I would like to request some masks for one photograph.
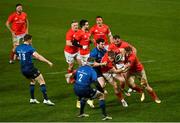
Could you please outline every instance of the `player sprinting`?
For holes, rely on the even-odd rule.
[[[6,20],[6,25],[9,30],[10,31],[12,36],[13,46],[10,53],[10,58],[9,62],[10,64],[14,63],[15,57],[14,58],[15,53],[15,49],[19,44],[20,40],[22,40],[25,34],[28,34],[28,30],[29,24],[27,17],[27,14],[24,12],[23,11],[22,4],[17,4],[16,7],[16,12],[14,12],[9,16],[7,22]]]
[[[144,68],[140,61],[138,59],[136,55],[133,51],[131,47],[126,47],[125,50],[125,64],[124,69],[127,70],[127,78],[129,85],[133,87],[134,85],[135,87],[135,82],[134,84],[135,78],[138,78],[140,81],[141,86],[145,89],[146,89],[149,94],[156,103],[161,103],[161,100],[160,100],[155,92],[149,84],[148,82]],[[141,97],[141,101],[144,101],[145,100],[145,96],[143,92],[143,95]]]
[[[77,60],[78,48],[78,43],[76,42],[74,42],[74,37],[75,31],[76,33],[79,29],[78,28],[78,22],[76,21],[72,21],[71,25],[71,29],[68,30],[66,34],[66,44],[64,49],[64,53],[66,60],[67,64],[68,62],[68,67],[67,72],[69,73],[73,72],[74,62],[75,60],[79,61]]]
[[[92,28],[91,26],[90,32],[92,35],[94,39],[94,44],[96,47],[96,40],[100,38],[104,39],[105,41],[105,48],[107,51],[109,44],[108,39],[108,37],[111,43],[113,39],[111,38],[113,38],[110,30],[109,26],[107,26],[107,25],[103,23],[103,18],[101,16],[97,16],[96,19],[96,23]]]
[[[32,56],[37,59],[48,64],[51,68],[53,65],[53,63],[52,63],[48,60],[42,56],[37,52],[35,50],[31,45],[32,43],[32,36],[28,34],[27,33],[24,37],[24,43],[18,46],[17,47],[15,51],[17,56],[19,57],[21,66],[21,71],[24,76],[29,80],[30,80],[30,97],[31,95],[30,103],[33,104],[39,104],[40,102],[36,99],[34,95],[35,85],[36,81],[40,84],[40,88],[44,98],[43,103],[49,105],[56,105],[48,99],[46,87],[45,81],[42,75],[38,69],[34,67],[34,65],[32,61]]]
[[[80,113],[78,117],[89,117],[89,115],[84,113],[84,110],[87,99],[92,98],[90,99],[95,99],[95,98],[99,99],[99,105],[102,111],[103,118],[101,119],[104,120],[109,120],[113,118],[111,117],[109,117],[106,112],[106,108],[104,96],[104,91],[101,87],[97,81],[97,75],[95,71],[91,66],[87,65],[86,65],[78,68],[75,74],[75,78],[74,91],[77,96],[79,96],[81,104],[80,109]],[[91,88],[91,84],[95,82],[97,89],[95,89]]]

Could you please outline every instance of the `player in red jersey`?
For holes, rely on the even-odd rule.
[[[82,19],[80,22],[80,27],[81,27],[80,31],[76,32],[75,35],[75,39],[79,42],[79,46],[78,59],[82,60],[81,61],[81,65],[85,65],[89,56],[90,52],[90,41],[91,43],[90,39],[91,33],[90,35],[89,28],[89,24],[87,20]]]
[[[108,36],[111,43],[113,38],[109,27],[110,26],[108,26],[105,24],[103,24],[103,18],[101,16],[97,16],[96,19],[96,23],[92,28],[91,26],[90,32],[93,36],[94,40],[94,44],[96,47],[96,40],[100,38],[104,39],[105,41],[105,45],[106,51],[108,48],[108,44],[109,46],[108,40]]]
[[[130,46],[133,50],[134,53],[136,53],[136,48],[127,42],[121,39],[119,35],[114,35],[113,38],[113,43],[110,44],[108,50],[112,50],[113,51],[117,54],[121,52],[121,50],[124,50],[122,49]],[[133,89],[129,88],[127,93],[125,90],[125,94],[128,96],[130,96],[130,92],[132,92],[132,90]],[[123,64],[120,62],[121,63],[116,63],[116,66],[117,68],[122,67]],[[120,85],[121,85],[121,89],[124,89],[125,87],[125,83],[121,82]],[[135,89],[134,87],[135,91],[137,91],[136,88]],[[138,90],[139,92],[139,89]]]
[[[15,48],[19,45],[19,41],[22,40],[23,40],[24,35],[27,34],[28,34],[28,30],[29,24],[27,17],[27,14],[26,13],[21,10],[23,10],[22,8],[22,4],[17,4],[16,7],[16,12],[14,12],[9,16],[7,22],[6,20],[6,25],[7,27],[10,31],[12,35],[13,45],[13,47],[10,53],[10,59],[9,63],[14,63],[15,57],[14,59],[15,55]]]
[[[117,53],[121,52],[121,49],[126,47],[130,47],[128,46],[132,47],[134,53],[135,52],[136,54],[136,48],[127,42],[119,38],[121,37],[118,35],[114,35],[113,37],[113,41],[109,46],[108,50],[111,50]]]
[[[121,81],[125,81],[125,79],[120,73],[124,70],[119,69],[118,71],[115,67],[114,61],[115,59],[115,53],[112,51],[108,51],[104,56],[101,61],[101,62],[106,64],[106,65],[101,67],[101,71],[103,74],[103,75],[108,82],[113,86],[114,90],[115,93],[118,98],[121,102],[123,106],[124,107],[128,107],[128,105],[126,101],[125,101],[120,88],[118,86],[116,82],[116,80],[120,82]]]
[[[158,97],[155,92],[152,88],[148,83],[148,82],[144,68],[140,61],[138,59],[135,53],[134,54],[131,47],[126,47],[125,50],[125,63],[124,70],[128,71],[127,72],[127,77],[126,75],[129,84],[131,87],[135,86],[135,83],[134,82],[136,77],[139,78],[139,79],[141,83],[140,83],[144,89],[146,89],[149,94],[156,103],[161,103],[161,101]],[[144,92],[143,95],[141,97],[141,101],[144,101],[145,97]]]
[[[73,72],[74,60],[80,61],[77,59],[78,49],[78,44],[75,44],[78,42],[74,42],[74,36],[76,35],[74,35],[78,30],[79,32],[78,26],[78,22],[76,21],[72,21],[71,25],[71,29],[68,30],[66,34],[66,44],[64,49],[64,53],[65,55],[66,61],[68,64],[68,68],[67,72],[69,73]]]

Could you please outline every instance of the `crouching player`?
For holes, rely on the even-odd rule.
[[[126,47],[125,50],[125,64],[124,69],[127,70],[127,77],[126,77],[128,82],[131,87],[134,87],[135,85],[135,83],[134,82],[136,77],[140,80],[142,87],[146,89],[149,94],[156,103],[161,103],[161,101],[158,97],[154,90],[152,88],[148,83],[148,82],[145,71],[143,66],[138,59],[135,53],[133,52],[131,47]],[[145,97],[144,93],[142,93],[141,100],[142,101],[144,101]]]
[[[21,66],[21,71],[24,76],[29,80],[31,81],[30,84],[30,93],[31,97],[30,102],[32,105],[33,103],[36,104],[41,103],[35,99],[34,94],[36,80],[40,85],[41,91],[43,94],[44,99],[43,103],[49,105],[56,105],[48,99],[46,88],[45,81],[42,75],[39,70],[35,68],[33,63],[32,60],[32,56],[33,56],[37,59],[48,64],[51,68],[53,65],[53,63],[46,59],[35,51],[35,49],[31,46],[32,42],[32,36],[28,34],[27,33],[24,37],[24,43],[18,46],[15,51],[17,56],[19,57]]]
[[[80,98],[80,115],[79,113],[78,117],[89,117],[89,115],[84,113],[84,111],[85,105],[88,99],[95,99],[95,98],[99,99],[99,105],[102,111],[103,119],[101,120],[108,120],[113,118],[111,117],[109,117],[106,112],[106,107],[105,102],[104,91],[102,87],[100,85],[97,80],[97,74],[95,70],[90,66],[90,63],[88,63],[89,65],[85,65],[78,68],[74,76],[75,80],[74,89],[75,94]],[[93,83],[95,84],[97,89],[95,89],[91,88],[91,84]],[[73,75],[74,74],[68,74],[70,79]],[[69,78],[68,80],[70,80]]]
[[[99,99],[99,105],[102,111],[103,119],[101,120],[108,120],[113,118],[108,116],[107,117],[105,101],[104,96],[104,92],[100,85],[97,81],[97,75],[95,71],[91,66],[86,65],[84,66],[83,66],[78,69],[77,70],[75,76],[75,81],[76,81],[74,85],[74,91],[75,93],[80,99],[81,104],[80,113],[78,117],[88,117],[89,115],[84,113],[84,109],[85,107],[86,101],[88,98],[95,99],[95,98]],[[90,87],[92,83],[95,83],[97,88],[98,89],[94,89]]]

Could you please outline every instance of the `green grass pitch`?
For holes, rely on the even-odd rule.
[[[113,34],[119,34],[122,38],[126,40],[137,48],[139,59],[143,61],[150,84],[157,93],[162,101],[162,104],[155,104],[146,93],[146,101],[141,104],[139,95],[134,93],[131,97],[126,97],[129,107],[124,109],[119,103],[114,95],[112,87],[107,84],[107,89],[109,94],[106,100],[107,106],[107,112],[114,118],[110,121],[133,122],[163,121],[180,121],[180,51],[180,18],[179,14],[180,10],[180,0],[75,0],[0,0],[0,121],[18,121],[36,121],[40,122],[53,121],[62,121],[66,122],[71,121],[81,122],[88,121],[101,121],[100,109],[98,107],[98,102],[96,101],[96,109],[90,109],[87,105],[86,112],[90,114],[90,118],[77,118],[78,111],[75,106],[76,98],[73,92],[72,85],[66,84],[63,71],[66,71],[67,65],[64,58],[63,50],[65,43],[65,33],[70,27],[71,20],[75,19],[79,20],[84,18],[89,20],[91,27],[95,22],[95,17],[100,14],[104,19],[104,23],[109,25]],[[48,94],[51,100],[55,102],[57,106],[51,107],[42,104],[36,105],[29,105],[29,82],[21,75],[18,62],[12,65],[8,64],[8,58],[10,49],[12,45],[10,33],[5,26],[5,23],[10,13],[15,10],[15,5],[20,2],[22,2],[24,11],[28,14],[29,22],[30,22],[29,33],[33,35],[33,45],[39,53],[51,60],[54,64],[54,68],[50,68],[47,64],[34,61],[36,66],[38,67],[43,74],[47,84]],[[36,85],[35,95],[42,103],[42,96],[38,85],[37,87]],[[61,72],[57,74],[48,74],[46,73]]]

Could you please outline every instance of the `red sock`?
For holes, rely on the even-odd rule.
[[[120,85],[121,89],[123,90],[125,87],[125,83],[123,81]]]
[[[9,55],[10,59],[11,60],[13,61],[14,59],[15,51],[14,53],[11,49],[10,56]]]
[[[118,92],[120,93],[116,93],[116,95],[120,101],[125,98],[123,96],[122,93],[123,92]]]
[[[154,90],[150,91],[148,91],[149,94],[153,100],[159,99],[158,98]]]
[[[143,90],[137,85],[134,86],[136,87],[131,87],[132,89],[137,91],[139,93],[143,93]]]

